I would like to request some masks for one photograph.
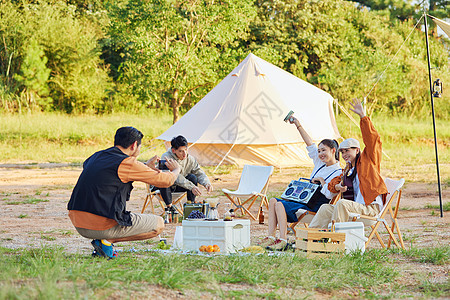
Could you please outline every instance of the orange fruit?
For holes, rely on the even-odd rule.
[[[213,245],[214,252],[220,252],[220,247],[217,245]]]
[[[210,246],[207,246],[206,251],[209,252],[214,252],[214,247],[212,245],[208,245]]]
[[[202,252],[206,252],[206,250],[207,246],[203,245],[201,246],[200,246],[199,250]]]

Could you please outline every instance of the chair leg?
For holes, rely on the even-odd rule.
[[[400,227],[399,227],[397,219],[394,219],[396,230],[397,228],[397,232],[399,239],[401,245],[403,250],[405,250],[405,246],[404,243],[400,229]]]
[[[243,207],[244,211],[254,220],[258,220],[257,219],[247,208]]]
[[[264,206],[265,204],[267,211],[269,208],[269,201],[267,197],[265,195],[264,197]]]
[[[242,215],[248,214],[253,220],[254,220],[258,219],[250,212],[250,210],[260,196],[261,200],[261,203],[260,201],[258,211],[262,208],[263,205],[265,205],[267,210],[269,209],[269,205],[267,197],[261,194],[253,195],[249,198],[244,201],[243,201],[238,197],[232,197],[229,195],[225,193],[227,197],[231,202],[233,204],[240,210]]]
[[[260,211],[261,210],[263,205],[265,205],[267,210],[268,210],[268,205],[266,203],[267,199],[263,196],[259,196],[261,197],[261,201],[259,206],[259,210],[257,211]]]
[[[400,247],[400,246],[394,234],[387,224],[383,222],[384,225],[390,236],[390,240],[391,238],[399,249]]]
[[[227,197],[231,202],[231,203],[237,207],[239,207],[238,203],[237,205],[234,199],[232,198],[234,197],[231,197],[227,194],[225,194]]]
[[[250,210],[252,206],[253,206],[256,201],[256,199],[259,197],[257,196],[253,196],[251,197],[244,202],[243,203],[243,204],[247,204],[246,203],[251,201],[251,202],[247,209]]]
[[[298,220],[297,222],[291,223],[289,226],[289,227],[292,231],[294,235],[295,236],[296,236],[296,232],[295,227],[299,222]]]
[[[184,194],[174,201],[172,205],[173,205],[180,215],[184,217],[184,215],[181,201],[185,198],[187,197],[187,193]],[[176,205],[178,204],[180,207],[179,209]]]
[[[366,249],[367,248],[370,242],[374,235],[376,235],[377,238],[383,248],[387,248],[386,247],[383,242],[380,236],[377,231],[378,228],[380,224],[380,221],[379,221],[374,225],[370,226],[372,229],[371,233],[369,234],[368,239],[365,244]]]
[[[399,225],[398,224],[397,219],[395,219],[396,229],[397,227],[397,232],[399,239],[401,245],[403,250],[405,250],[405,247],[404,243],[400,229]]]
[[[236,197],[237,201],[239,205],[238,206],[241,211],[241,212],[243,216],[245,214],[241,201],[239,197]]]
[[[256,201],[256,200],[259,196],[257,195],[255,195],[249,198],[245,201],[241,203],[242,206],[246,213],[254,220],[258,219],[250,212],[250,210],[251,208]],[[250,205],[249,204],[247,208],[243,205],[245,205],[249,202],[251,202]]]
[[[382,247],[382,248],[386,248],[386,247],[381,237],[377,231],[376,230],[375,234],[377,238],[377,239],[380,243]]]
[[[160,194],[156,194],[155,196],[156,196],[161,208],[162,208],[162,212],[161,212],[160,216],[164,216],[165,212],[165,209],[166,205]]]
[[[305,211],[303,214],[298,217],[296,222],[291,223],[289,226],[293,232],[296,237],[296,232],[295,228],[298,224],[299,223],[300,223],[303,218],[304,217],[311,212],[308,211]],[[308,226],[305,222],[304,224],[307,229]]]
[[[142,215],[148,206],[149,205],[148,202],[150,196],[147,194],[147,195],[144,202],[144,203],[141,211]]]
[[[405,247],[401,232],[399,227],[397,219],[394,219],[391,230],[392,230],[393,234],[395,229],[396,229],[400,244],[403,250],[405,250]],[[390,236],[389,239],[387,248],[390,248],[391,242],[393,240]]]

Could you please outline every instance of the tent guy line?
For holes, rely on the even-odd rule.
[[[364,98],[364,102],[371,93],[376,86],[379,82],[391,64],[392,62],[396,57],[399,52],[403,46],[409,39],[411,35],[414,31],[422,19],[423,17],[422,15],[421,17],[418,21],[414,27],[410,32],[407,37],[403,42],[395,54],[392,58],[388,63],[386,67],[377,80],[373,86],[369,91]]]

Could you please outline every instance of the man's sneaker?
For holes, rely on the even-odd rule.
[[[282,251],[287,250],[289,244],[285,240],[277,239],[274,243],[267,247],[268,250],[275,251]]]
[[[98,252],[95,250],[93,250],[92,255],[91,253],[92,257],[101,257],[100,253],[99,255]],[[112,258],[118,257],[119,256],[117,251],[115,250],[113,250],[113,256]],[[109,259],[111,259],[110,257]]]
[[[258,243],[259,246],[263,248],[265,248],[273,244],[276,240],[274,237],[270,236],[266,237]]]
[[[118,256],[116,251],[113,250],[113,245],[107,241],[105,240],[93,240],[91,243],[95,249],[91,256],[100,256],[105,257],[109,259],[111,259]]]
[[[95,249],[94,249],[91,255],[93,256],[91,257],[99,257],[100,256]]]

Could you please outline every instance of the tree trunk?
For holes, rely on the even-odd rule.
[[[179,106],[180,108],[179,99],[179,93],[178,89],[175,89],[173,92],[173,97],[171,103],[172,110],[173,114],[173,124],[175,124],[179,119],[180,118],[179,113]]]

